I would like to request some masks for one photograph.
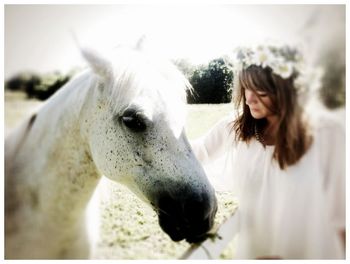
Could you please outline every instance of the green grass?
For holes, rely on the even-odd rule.
[[[234,110],[232,104],[196,104],[194,105],[188,105],[188,114],[186,123],[185,128],[187,135],[189,139],[195,139],[201,136],[206,132],[219,120]]]

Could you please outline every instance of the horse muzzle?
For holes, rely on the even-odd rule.
[[[179,197],[173,198],[169,196],[164,196],[159,199],[157,211],[158,213],[159,223],[164,232],[168,234],[173,241],[179,241],[185,239],[190,243],[197,243],[206,239],[214,223],[214,219],[217,209],[217,201],[215,195],[209,195],[208,192],[200,195],[194,194],[185,198],[179,193]]]

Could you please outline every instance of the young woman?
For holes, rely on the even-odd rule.
[[[242,66],[235,76],[237,84],[234,91],[235,112],[217,123],[206,135],[192,143],[194,152],[204,166],[220,157],[226,156],[225,174],[233,183],[233,188],[239,202],[238,216],[240,225],[237,245],[236,258],[334,259],[344,258],[345,247],[345,132],[342,126],[331,118],[320,115],[316,118],[309,118],[300,106],[299,98],[301,91],[298,81],[301,75],[298,68],[300,57],[294,50],[288,47],[276,48],[277,47],[263,48],[241,51],[238,56]]]

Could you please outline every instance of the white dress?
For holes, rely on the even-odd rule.
[[[219,189],[223,186],[232,190],[238,198],[239,235],[235,257],[239,259],[250,259],[265,256],[279,256],[285,259],[335,259],[344,258],[343,244],[340,238],[340,230],[345,230],[345,135],[344,126],[325,116],[315,117],[314,128],[314,140],[311,147],[298,163],[284,170],[280,169],[278,164],[272,157],[274,146],[263,147],[259,142],[254,139],[248,145],[244,142],[234,142],[234,136],[231,127],[232,117],[226,117],[220,121],[204,136],[192,143],[193,150],[207,172],[215,187]],[[212,171],[208,170],[212,162],[221,159],[221,166]]]

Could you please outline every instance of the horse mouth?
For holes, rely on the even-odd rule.
[[[158,217],[160,226],[164,232],[168,234],[171,239],[176,242],[180,241],[184,239],[189,243],[200,243],[206,239],[210,236],[209,232],[213,225],[213,219],[209,217],[201,221],[189,221],[185,219],[182,219],[177,216],[172,216],[163,212],[159,212]]]
[[[212,195],[208,192],[194,192],[185,191],[181,192],[178,192],[176,199],[166,193],[158,196],[158,200],[153,206],[158,215],[159,224],[163,231],[168,234],[171,239],[176,242],[184,239],[190,243],[198,243],[204,241],[210,234],[210,232],[214,224],[214,220],[217,210],[217,201],[215,195]]]

